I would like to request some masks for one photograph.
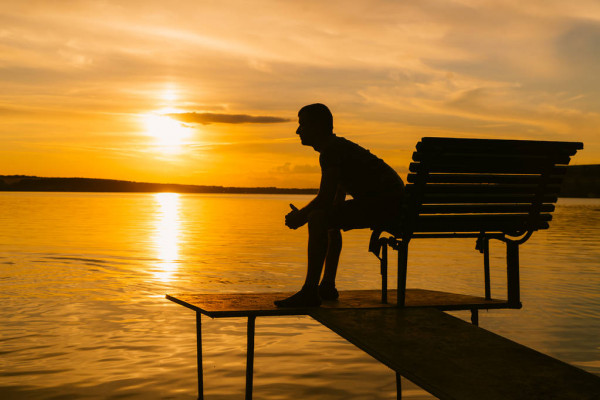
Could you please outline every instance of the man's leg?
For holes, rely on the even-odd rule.
[[[324,300],[333,300],[338,299],[339,295],[335,286],[335,282],[338,265],[342,247],[342,237],[340,229],[328,229],[328,243],[327,252],[325,260],[325,268],[321,282],[319,286],[319,291],[320,297]]]
[[[321,300],[319,296],[318,289],[319,282],[327,253],[328,241],[327,215],[324,210],[315,210],[309,215],[308,226],[309,235],[308,244],[308,261],[307,272],[304,286],[299,292],[286,299],[275,301],[275,305],[282,307],[298,307],[317,306],[321,304]]]
[[[308,224],[309,237],[308,242],[308,263],[307,274],[305,282],[305,286],[316,289],[318,286],[326,257],[328,253],[328,239],[327,216],[326,212],[322,210],[316,210],[310,214]]]

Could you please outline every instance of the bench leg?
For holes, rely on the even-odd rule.
[[[484,237],[483,242],[484,268],[485,292],[485,300],[491,300],[490,269],[489,246],[489,239]]]
[[[406,284],[407,272],[408,250],[408,240],[403,240],[399,243],[398,252],[398,270],[397,293],[397,307],[404,307],[405,305]]]
[[[507,244],[507,296],[509,305],[516,307],[520,307],[519,260],[519,251],[518,244],[514,242],[508,241]]]
[[[402,389],[401,380],[401,376],[397,371],[396,373],[396,380],[397,396],[397,400],[401,400],[402,398]]]
[[[471,321],[473,325],[478,326],[479,326],[479,315],[478,310],[477,308],[473,308],[472,310],[471,308]]]
[[[204,400],[203,391],[203,378],[202,355],[202,344],[201,321],[201,312],[196,312],[197,349],[197,362],[198,384],[198,400]]]
[[[248,316],[247,335],[247,355],[246,378],[246,385],[245,400],[252,400],[253,380],[254,350],[255,324],[256,316]]]
[[[381,302],[385,304],[387,303],[387,291],[388,259],[388,251],[387,247],[388,247],[387,243],[384,243],[381,248],[382,252],[382,256],[380,260],[381,271],[382,279],[382,297]]]

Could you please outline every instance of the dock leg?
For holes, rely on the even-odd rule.
[[[198,384],[198,400],[204,400],[203,391],[203,377],[202,354],[202,344],[201,321],[201,313],[196,311],[196,320],[197,342],[197,362]]]
[[[491,300],[490,270],[489,247],[489,239],[484,237],[483,242],[484,267],[485,291],[485,300]]]
[[[401,380],[401,376],[397,371],[396,373],[396,380],[397,396],[397,400],[401,400],[402,398],[402,389]]]
[[[478,326],[479,326],[479,322],[478,309],[476,308],[472,308],[471,311],[471,321],[473,325]]]
[[[408,250],[408,246],[409,240],[404,239],[399,243],[398,252],[398,269],[397,292],[397,307],[404,307],[405,305],[406,284],[407,272]]]
[[[507,296],[509,305],[516,307],[520,307],[520,294],[519,271],[519,251],[518,244],[514,242],[508,241],[507,244],[507,283],[508,291]]]
[[[254,349],[255,325],[255,316],[248,316],[247,337],[247,355],[246,378],[246,387],[245,400],[252,400],[253,380]]]

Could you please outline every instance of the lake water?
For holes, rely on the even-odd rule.
[[[195,313],[164,299],[165,293],[186,292],[198,293],[292,291],[300,287],[305,271],[306,227],[294,232],[282,225],[290,203],[304,205],[310,196],[48,193],[0,193],[0,397],[4,399],[196,399]],[[482,327],[599,375],[600,371],[600,199],[560,199],[549,230],[536,233],[521,249],[521,285],[523,309],[482,312],[479,319]],[[255,399],[395,399],[394,373],[308,317],[257,318],[256,328]],[[482,256],[474,248],[474,239],[456,240],[414,240],[410,247],[408,286],[483,296]],[[206,399],[242,398],[244,392],[246,319],[214,319],[203,322],[205,387]],[[339,289],[370,289],[380,287],[378,260],[367,252],[369,230],[345,233],[338,282]],[[503,243],[491,241],[492,296],[505,298],[505,260]],[[408,399],[433,398],[414,385],[405,382],[403,395]],[[468,320],[468,311],[452,314]],[[392,275],[389,287],[396,286]]]

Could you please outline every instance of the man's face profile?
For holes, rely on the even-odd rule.
[[[301,115],[303,116],[299,116],[299,125],[296,132],[300,137],[302,145],[310,146],[314,144],[314,139],[317,133],[313,123],[311,123],[310,119],[307,119],[305,115]]]

